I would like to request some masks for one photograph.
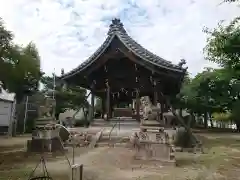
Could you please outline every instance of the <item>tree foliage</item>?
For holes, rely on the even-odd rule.
[[[37,48],[31,41],[27,46],[23,47],[17,45],[13,43],[13,34],[5,28],[2,21],[0,21],[0,40],[1,38],[0,45],[0,82],[2,83],[2,87],[6,89],[10,92],[16,93],[17,100],[21,100],[25,95],[34,92],[38,90],[38,84],[40,79],[42,75],[40,68],[40,57]]]
[[[229,69],[234,77],[238,77],[240,74],[240,17],[236,17],[229,25],[225,26],[221,22],[218,26],[218,27],[212,30],[206,29],[205,31],[209,36],[207,42],[207,46],[205,47],[206,57],[209,60],[215,62],[221,66],[221,67]]]
[[[82,108],[88,107],[89,104],[86,97],[86,90],[82,88],[77,86],[73,86],[63,87],[60,80],[59,81],[59,77],[55,77],[56,85],[54,89],[54,81],[53,76],[43,76],[41,80],[42,84],[44,85],[43,92],[44,92],[51,96],[55,96],[54,97],[56,101],[56,112],[55,116],[57,120],[58,118],[60,113],[62,113],[69,109],[80,110],[78,109]]]

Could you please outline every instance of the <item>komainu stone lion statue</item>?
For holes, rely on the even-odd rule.
[[[146,120],[156,120],[157,118],[157,112],[160,112],[161,111],[160,107],[156,106],[153,105],[149,97],[147,96],[143,97],[142,96],[140,101],[141,103],[141,107],[143,111],[143,119]]]

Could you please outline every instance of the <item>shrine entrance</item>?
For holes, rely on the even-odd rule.
[[[127,33],[119,19],[114,19],[111,24],[106,39],[101,46],[97,49],[95,53],[79,66],[73,70],[61,76],[61,78],[67,84],[75,84],[91,91],[91,104],[90,113],[92,118],[94,118],[94,98],[96,96],[102,99],[102,110],[104,113],[107,120],[117,116],[121,116],[120,110],[123,116],[130,115],[138,121],[140,121],[140,97],[145,96],[149,96],[155,106],[159,102],[161,105],[161,114],[167,109],[165,97],[175,95],[179,92],[186,70],[187,69],[182,67],[185,62],[181,61],[177,66],[152,53],[133,40]],[[123,107],[124,102],[127,106]]]

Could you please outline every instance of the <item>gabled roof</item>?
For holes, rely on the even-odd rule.
[[[185,73],[186,69],[181,66],[186,63],[182,62],[178,64],[180,65],[175,65],[168,61],[152,53],[143,47],[130,37],[127,33],[123,26],[123,25],[119,19],[113,19],[109,29],[107,38],[105,40],[101,46],[96,50],[94,54],[76,68],[69,72],[65,74],[60,78],[65,79],[74,75],[81,71],[92,64],[95,60],[97,60],[110,44],[114,38],[115,37],[116,37],[131,51],[137,56],[141,58],[143,60],[156,66],[180,73]]]

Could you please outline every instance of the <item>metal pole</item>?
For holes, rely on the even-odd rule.
[[[54,67],[53,80],[53,99],[55,99],[55,92],[56,84],[55,79],[56,81],[55,74],[55,69]]]
[[[14,96],[14,101],[12,102],[11,111],[11,116],[9,126],[8,134],[9,136],[13,136],[13,131],[15,131],[15,128],[14,130],[16,122],[15,121],[15,110],[16,106],[15,108],[16,104],[16,101]]]
[[[26,96],[25,108],[24,121],[23,133],[27,132],[26,131],[26,122],[27,118],[28,106],[28,96]]]

